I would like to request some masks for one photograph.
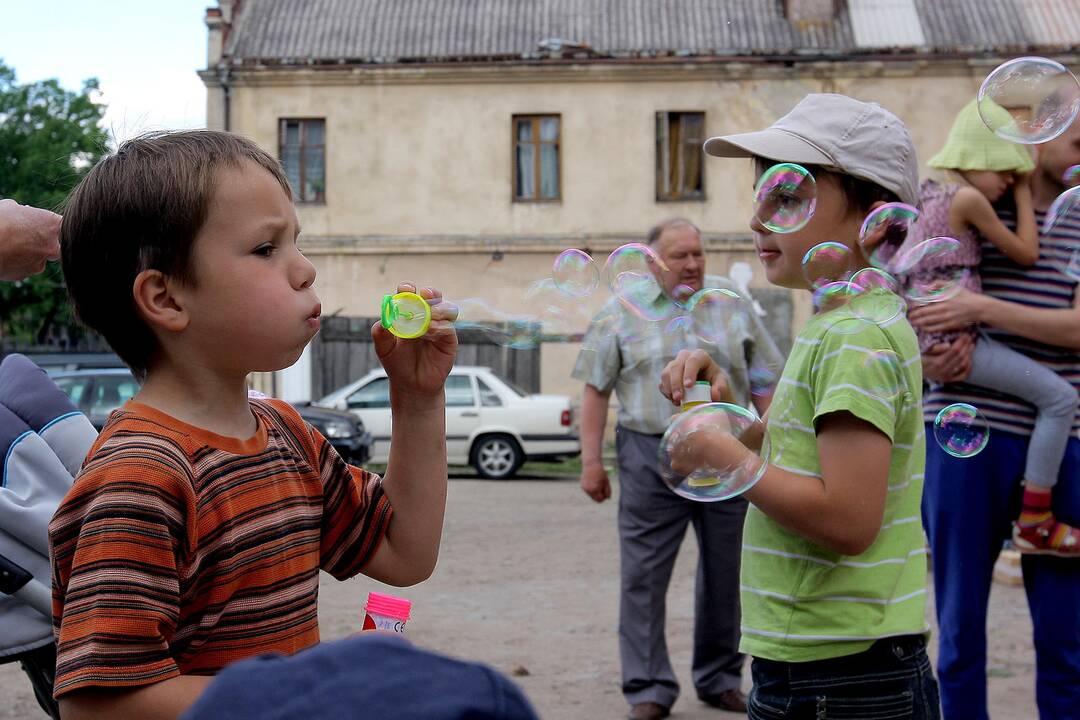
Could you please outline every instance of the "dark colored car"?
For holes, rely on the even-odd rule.
[[[51,377],[81,411],[88,416],[92,424],[99,430],[103,427],[110,414],[138,392],[139,386],[128,368],[98,368],[51,372]],[[355,465],[361,465],[368,461],[371,453],[372,439],[360,420],[351,413],[309,403],[293,404],[302,417],[319,431],[331,443],[346,462]]]

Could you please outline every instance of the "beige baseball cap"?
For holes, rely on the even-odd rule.
[[[818,165],[875,183],[895,193],[905,203],[917,205],[919,196],[918,164],[914,145],[907,129],[899,118],[876,103],[862,102],[840,94],[808,94],[789,113],[762,131],[714,137],[705,142],[704,149],[708,154],[720,157],[747,157],[756,156],[775,161]]]

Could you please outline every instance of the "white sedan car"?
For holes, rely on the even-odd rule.
[[[473,465],[481,476],[496,479],[511,478],[525,461],[556,461],[580,454],[580,444],[569,396],[526,394],[485,367],[458,366],[452,369],[445,386],[446,406],[446,437],[448,465]],[[387,463],[391,434],[391,416],[388,379],[383,369],[378,369],[324,397],[318,404],[347,410],[360,417],[374,439],[370,463]]]

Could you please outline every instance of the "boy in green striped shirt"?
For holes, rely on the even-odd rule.
[[[888,202],[917,203],[917,160],[904,123],[883,108],[839,95],[810,95],[765,131],[709,139],[704,149],[714,156],[755,158],[758,176],[775,163],[797,163],[809,169],[816,180],[816,209],[806,225],[789,233],[771,232],[758,217],[751,222],[757,252],[771,284],[814,291],[817,312],[798,335],[768,412],[764,475],[746,495],[752,504],[745,523],[741,584],[743,616],[741,650],[753,656],[754,688],[749,700],[750,718],[892,717],[939,718],[938,693],[925,650],[926,559],[920,513],[925,447],[921,408],[921,366],[916,336],[902,313],[902,301],[890,292],[859,292],[860,278],[882,279],[869,269],[848,282],[829,283],[803,267],[805,255],[824,242],[847,246],[847,275],[868,267],[867,249],[859,246],[860,226],[868,213]],[[723,372],[704,353],[685,351],[664,370],[660,389],[678,405],[684,389],[700,377],[712,381],[716,399],[725,392]],[[734,466],[752,452],[728,434],[692,437],[680,451],[681,469]]]

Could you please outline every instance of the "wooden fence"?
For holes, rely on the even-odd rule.
[[[312,344],[312,398],[317,399],[379,367],[370,333],[371,327],[377,318],[347,317],[336,316],[322,318],[322,327]],[[496,342],[489,333],[474,329],[458,329],[459,346],[456,364],[486,366],[527,392],[540,392],[541,346],[522,349],[506,347]]]

